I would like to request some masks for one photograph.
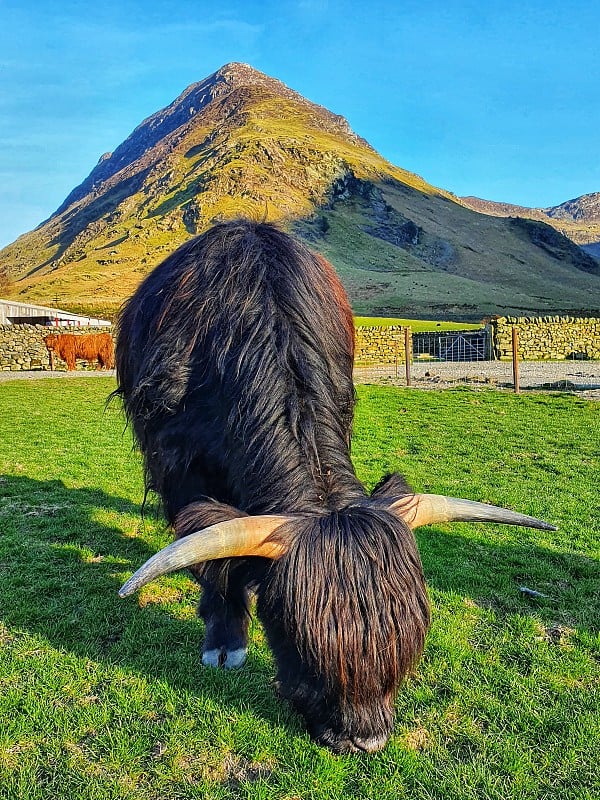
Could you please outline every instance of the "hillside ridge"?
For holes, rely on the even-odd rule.
[[[283,83],[244,64],[231,62],[200,82],[190,84],[173,102],[143,120],[113,152],[105,154],[50,218],[0,251],[0,284],[3,294],[29,302],[51,303],[98,316],[112,316],[151,268],[182,243],[220,220],[242,215],[275,221],[295,232],[328,257],[339,272],[357,312],[473,319],[492,313],[541,313],[596,310],[600,303],[600,263],[557,229],[581,224],[562,220],[553,227],[549,218],[521,219],[519,214],[484,215],[450,193],[387,161],[339,115],[306,99]]]
[[[322,116],[333,128],[367,146],[367,142],[354,134],[345,118],[334,114],[323,107],[309,101],[277,79],[272,78],[243,63],[231,62],[203,80],[189,85],[172,103],[143,120],[115,151],[106,153],[101,156],[97,165],[83,182],[71,192],[53,215],[59,214],[72,204],[142,156],[180,128],[194,123],[193,118],[200,113],[211,103],[241,87],[259,87],[279,96],[305,105]]]
[[[575,242],[591,252],[600,247],[600,192],[594,192],[568,200],[558,205],[544,208],[531,208],[508,203],[486,200],[473,196],[468,196],[459,198],[464,205],[478,212],[494,216],[507,217],[518,217],[546,222],[556,229],[570,238]]]

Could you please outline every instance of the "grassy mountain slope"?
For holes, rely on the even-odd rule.
[[[517,217],[536,220],[547,223],[579,245],[585,250],[593,255],[600,255],[600,193],[591,193],[565,202],[559,205],[547,208],[530,208],[504,203],[482,200],[476,197],[464,197],[460,200],[468,207],[479,212],[501,217]]]
[[[518,314],[551,313],[558,309],[582,310],[599,306],[600,272],[597,262],[547,225],[526,220],[507,220],[475,214],[447,197],[429,194],[391,180],[368,186],[358,182],[321,212],[316,222],[301,222],[297,227],[308,239],[312,230],[314,245],[334,262],[351,295],[355,309],[361,313],[404,314],[476,320],[499,311]]]
[[[591,310],[590,298],[599,297],[600,265],[547,225],[494,218],[474,212],[419,177],[390,164],[350,129],[346,121],[246,65],[232,64],[189,88],[170,105],[148,118],[113,153],[106,154],[82,184],[74,189],[51,218],[0,252],[0,274],[5,278],[4,294],[31,302],[56,302],[63,307],[110,316],[154,265],[188,238],[221,219],[241,214],[282,221],[323,251],[340,271],[357,311],[429,316],[433,313],[476,318],[499,311]]]

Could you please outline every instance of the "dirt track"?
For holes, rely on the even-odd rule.
[[[495,387],[512,390],[513,386],[512,362],[488,361],[480,362],[444,362],[412,363],[411,368],[411,385],[420,388],[444,388],[449,386],[466,385],[477,387]],[[572,361],[561,362],[520,362],[519,367],[519,379],[520,387],[525,390],[558,390],[575,392],[579,395],[600,399],[600,362]],[[405,366],[401,363],[396,370],[395,365],[366,367],[356,367],[354,375],[356,383],[382,383],[402,386],[406,386]]]
[[[43,379],[75,378],[86,377],[115,377],[115,369],[111,370],[76,370],[69,372],[60,370],[50,371],[45,370],[23,371],[0,371],[0,383],[11,380],[26,379],[32,380]]]
[[[411,365],[411,384],[417,388],[444,388],[459,385],[466,385],[479,388],[486,387],[513,390],[512,364],[508,362],[486,361],[482,362],[441,362],[415,363]],[[600,362],[565,362],[521,362],[519,366],[520,383],[521,389],[553,390],[575,392],[581,396],[600,400]],[[115,370],[44,371],[0,371],[0,383],[10,380],[65,379],[84,377],[90,378],[115,376]],[[401,363],[397,368],[393,365],[383,365],[355,368],[354,377],[356,383],[376,383],[401,386],[406,386],[405,369]]]

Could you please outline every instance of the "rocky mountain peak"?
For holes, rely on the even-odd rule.
[[[320,127],[347,138],[355,144],[370,147],[367,142],[353,132],[345,118],[331,112],[327,109],[309,101],[280,81],[265,74],[244,63],[232,62],[225,65],[202,81],[189,85],[172,103],[143,120],[127,138],[111,153],[105,153],[87,178],[69,194],[55,214],[60,214],[71,205],[89,194],[97,192],[102,184],[149,152],[177,130],[191,123],[216,100],[222,103],[245,89],[261,91],[265,96],[277,97],[300,105],[318,122]],[[221,106],[218,113],[222,120],[228,114]],[[237,105],[243,108],[243,101]]]
[[[544,209],[544,213],[548,216],[554,219],[561,219],[572,220],[576,222],[600,223],[600,192],[595,192],[578,197],[567,201],[557,206]]]
[[[502,308],[521,313],[539,309],[587,309],[598,295],[599,265],[561,234],[592,237],[594,226],[567,219],[553,222],[558,232],[548,227],[549,215],[536,209],[536,221],[498,218],[523,216],[524,210],[480,201],[460,201],[411,173],[389,163],[353,131],[346,120],[247,64],[232,62],[184,90],[171,103],[145,118],[113,152],[104,154],[88,176],[49,219],[0,252],[0,276],[5,275],[4,291],[35,302],[58,295],[74,309],[106,317],[113,313],[152,267],[179,245],[217,221],[241,215],[276,220],[310,242],[339,268],[357,308],[382,313],[457,314],[474,319]],[[476,216],[470,205],[495,216]],[[594,197],[583,204],[592,213]]]

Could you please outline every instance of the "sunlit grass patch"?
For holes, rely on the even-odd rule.
[[[404,319],[389,317],[380,317],[356,316],[354,319],[355,326],[374,327],[384,327],[397,326],[410,327],[413,332],[445,331],[466,330],[477,330],[481,328],[481,324],[477,324],[470,322],[454,322],[434,320],[408,319]]]
[[[433,623],[419,668],[398,694],[396,730],[385,750],[374,756],[335,756],[311,742],[300,719],[275,696],[273,661],[259,622],[252,620],[248,663],[238,673],[199,668],[202,625],[194,616],[199,589],[185,573],[165,576],[126,601],[117,598],[118,587],[147,557],[171,539],[167,528],[152,508],[141,518],[142,466],[116,405],[103,409],[114,383],[109,377],[65,381],[13,382],[0,385],[0,796],[16,800],[128,798],[355,798],[491,800],[594,800],[600,793],[597,765],[600,760],[600,532],[597,482],[600,448],[599,405],[565,395],[521,396],[464,390],[418,392],[385,387],[359,387],[353,454],[359,476],[371,488],[386,471],[401,470],[416,489],[485,500],[539,516],[560,526],[555,533],[492,525],[437,525],[416,531],[433,609]],[[545,596],[527,595],[522,586]]]

